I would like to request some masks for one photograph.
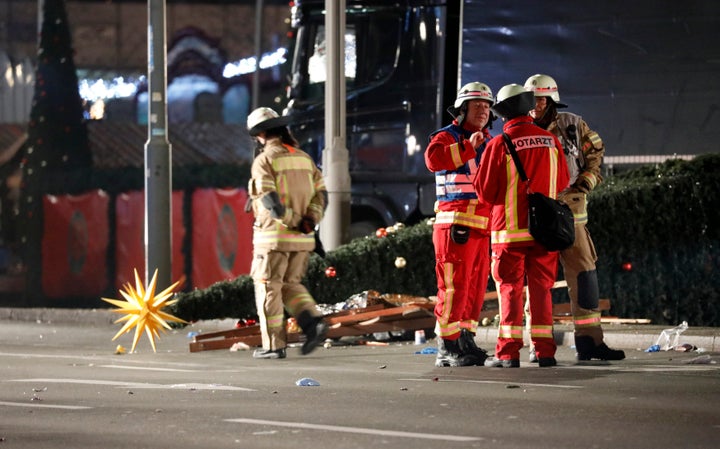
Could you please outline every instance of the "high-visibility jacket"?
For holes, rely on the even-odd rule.
[[[253,243],[255,250],[312,251],[316,245],[313,233],[305,234],[297,229],[303,216],[311,217],[314,223],[319,223],[323,216],[326,200],[326,188],[321,173],[310,156],[301,150],[282,143],[279,138],[271,138],[265,143],[262,153],[255,158],[252,165],[248,191],[252,201],[252,208],[255,218],[253,229]],[[278,199],[284,208],[284,215],[273,219],[270,209],[262,200],[267,196]]]
[[[435,226],[446,227],[456,224],[486,231],[489,225],[490,205],[479,201],[472,182],[476,174],[481,156],[490,137],[487,128],[483,131],[485,135],[485,141],[476,150],[468,139],[472,133],[458,126],[456,119],[452,124],[437,131],[430,136],[430,142],[425,153],[426,168],[435,173],[436,183]]]
[[[525,182],[521,181],[514,162],[501,135],[495,137],[488,144],[482,156],[478,173],[474,181],[474,185],[481,199],[493,205],[491,228],[492,245],[521,246],[533,245],[534,240],[528,231],[528,183],[530,190],[554,198],[568,185],[569,175],[561,144],[553,134],[533,124],[531,116],[521,116],[505,122],[502,129],[512,140],[529,181]]]
[[[558,137],[563,147],[569,171],[570,179],[569,183],[571,187],[575,187],[586,193],[594,189],[602,180],[601,167],[605,149],[601,138],[595,131],[591,130],[581,116],[568,112],[558,112],[555,120],[550,123],[547,130]]]

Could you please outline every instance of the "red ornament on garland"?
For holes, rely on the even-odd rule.
[[[385,228],[378,228],[376,231],[376,237],[381,238],[386,237],[387,235],[387,229]]]
[[[628,272],[632,271],[633,268],[631,263],[630,262],[626,262],[622,264],[622,270]]]
[[[336,269],[333,267],[331,266],[326,268],[325,273],[326,277],[331,278],[337,277],[336,276]]]

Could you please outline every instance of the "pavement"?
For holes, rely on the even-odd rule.
[[[120,326],[113,323],[122,316],[107,309],[34,308],[22,308],[0,307],[0,322],[5,321],[68,324],[95,326]],[[669,325],[605,323],[603,327],[606,342],[610,347],[622,349],[646,349],[658,342],[664,331],[674,327]],[[701,352],[720,352],[720,328],[690,326],[680,334],[677,341],[678,345],[689,344]],[[222,319],[197,322],[187,326],[189,329],[199,332],[210,332],[233,329],[236,319]],[[481,347],[492,348],[497,338],[497,328],[492,325],[478,328],[476,340]],[[572,324],[556,324],[554,328],[555,339],[559,345],[574,346]],[[525,341],[529,341],[526,334]]]

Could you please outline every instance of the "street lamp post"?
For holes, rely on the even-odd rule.
[[[166,0],[148,0],[148,137],[145,147],[145,231],[144,235],[145,257],[145,281],[146,285],[157,268],[157,289],[161,291],[171,285],[171,247],[172,237],[171,210],[171,146],[168,139],[167,121],[166,38]]]

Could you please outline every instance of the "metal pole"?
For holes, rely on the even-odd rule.
[[[325,137],[326,147],[323,151],[322,157],[325,180],[329,195],[329,204],[320,228],[320,235],[324,248],[331,250],[347,242],[349,234],[350,216],[350,194],[349,155],[346,145],[346,88],[344,71],[345,51],[344,39],[345,35],[345,0],[325,0],[326,14],[325,18],[327,61],[327,76],[325,88]]]
[[[263,16],[264,0],[256,0],[255,13],[255,34],[254,38],[255,42],[256,67],[252,82],[252,110],[253,110],[259,107],[260,62],[262,55]]]
[[[145,145],[145,232],[144,236],[146,268],[145,273],[145,283],[149,282],[156,269],[158,270],[157,291],[171,286],[171,249],[172,235],[171,218],[171,148],[167,134],[167,112],[166,95],[167,91],[166,68],[166,15],[165,0],[148,0],[148,125],[148,140]]]

